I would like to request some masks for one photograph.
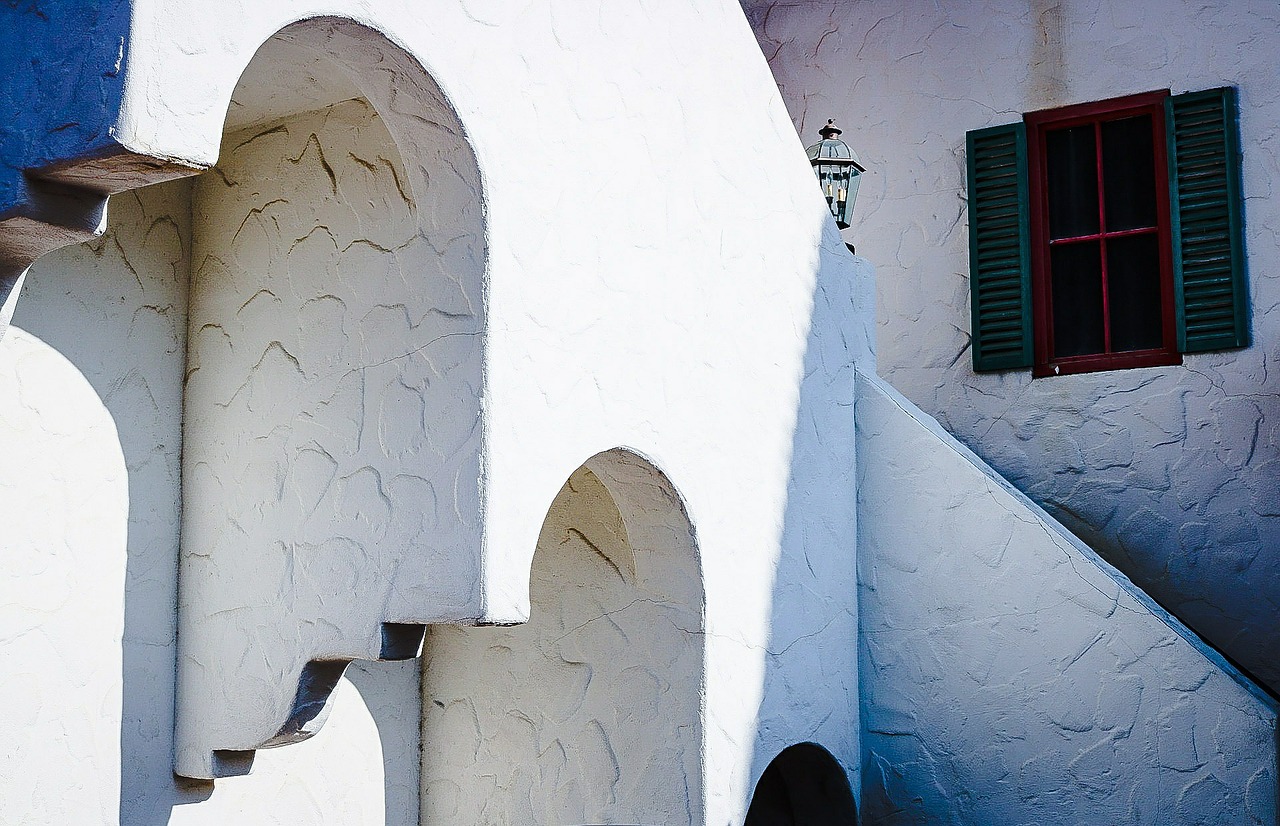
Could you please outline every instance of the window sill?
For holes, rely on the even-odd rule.
[[[1178,365],[1182,363],[1182,354],[1162,349],[1098,355],[1092,355],[1064,358],[1034,366],[1032,374],[1034,378],[1097,372],[1144,367]]]

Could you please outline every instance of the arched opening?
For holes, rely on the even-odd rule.
[[[424,673],[423,782],[424,814],[427,822],[560,824],[579,823],[701,824],[703,802],[702,778],[703,589],[693,529],[672,485],[660,471],[632,452],[617,450],[597,455],[574,471],[553,499],[542,526],[531,570],[531,616],[527,625],[473,628],[434,626],[428,632]]]
[[[421,65],[379,33],[349,21],[321,17],[290,25],[262,44],[243,74],[229,105],[218,165],[195,181],[192,194],[192,247],[182,459],[183,514],[180,589],[177,767],[184,776],[207,778],[247,772],[255,749],[296,743],[315,734],[328,715],[330,697],[350,661],[415,657],[426,623],[475,618],[479,599],[479,435],[485,252],[480,170],[455,113]],[[402,708],[409,726],[418,715]]]
[[[155,819],[167,807],[210,797],[210,786],[174,781],[174,604],[183,613],[176,743],[179,773],[203,779],[236,770],[212,756],[246,754],[275,738],[290,743],[314,733],[336,690],[335,737],[271,755],[258,779],[218,793],[210,812],[266,793],[278,812],[301,810],[271,788],[288,769],[294,794],[342,823],[384,807],[387,824],[416,818],[419,689],[416,664],[376,664],[352,676],[359,693],[332,675],[351,659],[413,657],[426,621],[469,613],[476,567],[439,564],[443,548],[467,548],[466,526],[437,516],[475,508],[473,388],[478,387],[484,248],[479,171],[457,118],[422,68],[378,33],[343,20],[309,20],[289,27],[265,43],[244,73],[228,114],[221,164],[208,174],[113,195],[107,235],[48,255],[33,267],[17,317],[83,371],[117,427],[100,426],[95,405],[40,400],[45,413],[40,454],[71,514],[41,526],[63,562],[83,546],[91,558],[66,582],[86,587],[43,632],[82,642],[90,625],[94,658],[36,658],[44,671],[92,687],[114,667],[123,674],[118,718],[100,690],[86,701],[93,724],[71,740],[32,729],[31,742],[62,745],[119,738],[119,755],[103,750],[92,772],[103,784],[119,773],[119,803],[93,785],[55,796],[78,813],[85,793],[113,820]],[[22,355],[22,368],[47,380],[60,357],[15,330],[3,346]],[[69,410],[75,414],[76,461],[59,459],[46,438]],[[188,483],[181,596],[175,595],[182,479]],[[101,447],[123,451],[128,477],[103,472]],[[77,467],[98,462],[82,494]]]
[[[856,804],[845,771],[826,749],[814,743],[800,743],[786,748],[768,765],[758,782],[743,826],[857,826]]]

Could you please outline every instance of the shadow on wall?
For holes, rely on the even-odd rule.
[[[10,4],[5,13],[5,25],[0,28],[0,64],[6,68],[4,82],[0,84],[0,108],[12,115],[0,122],[0,213],[10,206],[20,183],[21,170],[43,166],[51,161],[109,148],[113,142],[112,131],[101,127],[114,121],[119,111],[124,79],[121,44],[127,41],[133,6],[131,0],[99,0],[95,2],[62,2]],[[56,119],[57,128],[50,128],[40,119]],[[100,80],[94,84],[78,82],[87,76]]]
[[[802,743],[786,748],[766,768],[755,788],[744,826],[854,826],[858,823],[856,806],[846,771],[827,750],[813,743]]]
[[[376,726],[382,750],[384,826],[419,826],[419,783],[421,756],[420,704],[421,700],[421,660],[415,659],[393,662],[354,662],[348,668],[344,678],[357,689]],[[338,750],[345,748],[345,744],[338,744]]]
[[[238,799],[235,788],[212,796],[211,784],[174,780],[174,682],[184,374],[187,356],[188,273],[209,263],[193,260],[192,243],[206,228],[192,222],[192,187],[183,181],[125,193],[113,199],[110,231],[100,239],[47,255],[32,268],[16,319],[78,365],[114,418],[128,474],[128,527],[122,662],[123,704],[120,731],[119,822],[127,826],[218,816]],[[267,174],[265,179],[297,185],[291,201],[247,205],[235,222],[240,228],[227,250],[242,253],[272,228],[287,233],[280,256],[268,262],[271,274],[335,275],[328,264],[338,260],[339,277],[367,284],[399,283],[421,300],[370,308],[334,297],[353,283],[318,284],[316,295],[298,294],[296,278],[277,296],[259,290],[239,310],[277,317],[282,299],[298,300],[313,316],[296,311],[288,323],[320,342],[320,352],[278,336],[259,355],[301,359],[300,369],[331,356],[344,363],[375,362],[378,378],[356,369],[362,390],[372,393],[380,376],[389,388],[370,410],[347,411],[377,434],[358,432],[332,449],[342,460],[356,443],[380,445],[385,437],[411,463],[415,455],[455,455],[471,433],[424,432],[423,415],[387,416],[388,407],[421,404],[414,389],[440,379],[432,370],[458,367],[446,358],[408,364],[401,327],[430,338],[435,325],[472,324],[468,299],[448,292],[457,267],[475,267],[474,233],[454,233],[453,217],[430,214],[431,226],[421,231],[402,215],[414,206],[393,143],[355,88],[326,66],[324,71],[270,73],[238,91],[227,122],[244,130],[261,124],[263,111],[276,118],[262,129],[288,176]],[[417,816],[419,691],[417,669],[370,665],[350,671],[383,738],[380,799],[387,824]],[[356,332],[364,350],[348,359],[323,347]],[[237,186],[224,168],[197,182],[196,191]],[[340,785],[300,775],[300,785],[310,784],[318,799],[343,793]],[[416,433],[388,433],[383,425],[391,420],[421,424]],[[432,181],[440,193],[428,203],[453,193],[457,183],[443,174]],[[371,216],[352,211],[375,203],[392,208]],[[211,801],[180,817],[174,805]],[[251,397],[253,389],[245,376],[228,377]],[[321,421],[342,438],[344,421]],[[454,243],[433,245],[433,228]],[[299,775],[316,760],[299,756]],[[356,140],[351,148],[329,146],[330,141]],[[471,220],[466,209],[441,214]],[[214,193],[219,207],[236,198]],[[356,223],[363,234],[342,237]],[[392,72],[380,71],[379,80],[394,81]],[[299,56],[285,44],[283,59]],[[199,325],[198,336],[219,332]],[[373,150],[359,139],[373,134]],[[333,77],[326,87],[306,86]],[[332,482],[339,491],[349,477]]]
[[[424,676],[423,822],[471,824],[657,823],[699,825],[703,823],[701,691],[703,680],[702,579],[691,525],[676,492],[662,473],[632,452],[615,450],[594,456],[572,474],[549,506],[531,569],[531,618],[527,624],[509,627],[432,626],[428,635]]]
[[[179,181],[115,196],[111,204],[111,227],[103,238],[48,254],[31,269],[15,318],[15,327],[33,333],[78,366],[112,416],[128,476],[127,557],[123,595],[124,631],[119,669],[123,685],[119,737],[120,776],[118,821],[123,826],[157,826],[188,821],[172,808],[201,802],[196,819],[233,816],[249,788],[230,788],[211,801],[212,784],[182,780],[173,776],[175,617],[179,518],[178,453],[181,435],[181,390],[185,343],[186,271],[189,185]],[[347,678],[357,688],[381,737],[382,766],[360,766],[361,775],[379,774],[384,785],[382,800],[387,826],[416,824],[417,800],[419,679],[415,663],[357,663],[348,669]],[[312,752],[299,758],[293,777],[303,785],[319,780],[304,774],[324,759]],[[237,784],[278,783],[282,778],[261,776],[230,782]],[[96,594],[76,602],[84,611],[108,595]],[[267,823],[271,816],[260,798],[253,804]],[[94,623],[95,617],[85,613],[76,623]],[[349,768],[341,780],[352,783]]]
[[[806,740],[825,746],[851,777],[859,776],[859,695],[857,675],[856,507],[854,405],[854,364],[874,370],[874,270],[866,260],[851,257],[829,215],[825,215],[815,277],[813,308],[804,358],[779,558],[773,587],[770,632],[751,779],[760,778],[767,764],[784,748]]]
[[[0,84],[0,110],[9,114],[0,121],[0,226],[7,237],[0,253],[0,335],[8,324],[27,264],[48,249],[90,237],[102,218],[102,196],[93,193],[73,192],[25,173],[56,160],[108,151],[114,144],[113,130],[106,128],[118,114],[123,87],[121,44],[127,42],[132,9],[130,0],[90,2],[7,4],[0,30],[0,65],[6,68]],[[78,82],[87,76],[97,80],[93,83]]]
[[[865,735],[862,817],[867,824],[1035,822],[1041,826],[1072,826],[1079,823],[1268,824],[1277,823],[1277,704],[1209,647],[877,376],[859,374],[857,407],[859,466],[860,667]]]
[[[120,736],[120,823],[125,825],[167,823],[172,805],[207,799],[209,789],[173,783],[172,772],[177,556],[178,541],[182,374],[185,352],[190,187],[184,181],[123,194],[112,199],[110,231],[101,239],[48,254],[32,267],[15,314],[15,326],[33,332],[77,365],[113,416],[128,472],[128,528],[121,672],[123,699]]]

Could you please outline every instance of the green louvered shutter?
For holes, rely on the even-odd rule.
[[[1223,88],[1172,96],[1166,102],[1167,129],[1178,349],[1187,353],[1247,346],[1248,342],[1248,309],[1245,276],[1240,187],[1240,150],[1235,89]]]
[[[973,365],[976,372],[1030,367],[1033,362],[1027,164],[1025,129],[1023,122],[968,132],[967,153],[970,241],[970,273]]]

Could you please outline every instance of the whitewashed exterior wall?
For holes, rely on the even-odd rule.
[[[113,199],[111,231],[100,240],[49,254],[32,269],[11,333],[0,342],[0,405],[3,409],[3,486],[7,502],[25,504],[6,513],[3,651],[19,665],[0,690],[10,711],[0,716],[11,749],[0,784],[6,822],[101,824],[207,823],[318,824],[416,824],[418,733],[413,721],[419,702],[417,663],[361,664],[338,689],[324,734],[300,748],[263,753],[256,776],[218,787],[175,780],[173,774],[182,375],[186,359],[187,267],[190,249],[190,187],[181,183],[149,188]]]
[[[474,481],[485,496],[472,541],[461,547],[479,566],[478,586],[453,592],[471,601],[448,619],[505,622],[526,619],[530,565],[547,504],[583,458],[620,446],[642,454],[672,480],[698,536],[706,630],[700,767],[708,822],[740,819],[753,781],[779,750],[800,740],[823,743],[856,775],[858,758],[853,537],[852,362],[869,357],[870,309],[854,288],[866,274],[848,259],[820,200],[740,8],[731,3],[602,4],[589,16],[576,6],[537,3],[517,14],[450,2],[430,10],[392,0],[351,9],[285,1],[249,4],[134,3],[130,15],[103,17],[101,27],[71,28],[86,59],[40,79],[42,94],[21,71],[5,84],[5,100],[54,100],[53,108],[19,107],[29,119],[3,149],[0,260],[7,286],[35,253],[96,232],[108,191],[194,172],[217,159],[228,100],[259,44],[300,17],[344,12],[356,22],[329,20],[292,29],[352,76],[391,134],[416,197],[430,184],[440,131],[463,141],[473,155],[472,204],[484,211],[482,366]],[[186,295],[154,291],[111,298],[112,315],[83,333],[92,355],[141,377],[164,371],[166,398],[137,404],[165,412],[140,442],[162,467],[154,484],[156,550],[116,547],[115,576],[138,560],[147,587],[98,582],[104,607],[141,616],[135,631],[156,645],[141,658],[154,672],[127,699],[122,723],[108,714],[97,724],[106,738],[119,726],[124,749],[118,761],[111,744],[92,752],[103,768],[83,783],[126,823],[227,817],[270,823],[284,808],[253,801],[287,787],[302,811],[363,820],[400,787],[364,736],[378,728],[385,763],[414,740],[387,735],[380,712],[397,708],[395,689],[363,692],[367,716],[341,687],[331,702],[331,726],[345,719],[350,754],[363,755],[344,788],[334,782],[324,738],[260,756],[257,776],[175,786],[160,756],[172,748],[164,692],[172,657],[178,449],[174,415],[183,367],[204,371],[217,345],[209,296],[193,294],[192,363],[180,357]],[[237,742],[212,725],[193,736],[182,771],[204,776],[207,750],[261,742],[260,723],[295,695],[300,657],[370,655],[369,639],[345,622],[369,609],[362,592],[294,575],[278,589],[260,589],[240,557],[188,544],[198,561],[184,567],[181,604],[229,622],[227,634],[179,634],[178,647],[202,675],[179,683],[178,722],[245,719],[248,736]],[[232,220],[251,215],[249,194],[207,199],[226,183],[197,183],[195,218],[183,245],[201,291],[219,281],[198,252],[209,239],[234,252]],[[360,178],[359,160],[336,156],[329,169],[308,151],[326,140],[280,133],[259,140],[280,143],[322,188]],[[288,358],[268,362],[255,387],[269,412],[298,400]],[[286,622],[293,607],[310,603],[343,648],[316,648]],[[79,280],[99,284],[128,276],[131,264],[113,259],[89,267],[82,247],[65,253]],[[730,122],[752,135],[757,165],[744,168],[709,139]],[[125,210],[115,223],[140,237],[147,256],[173,250],[146,234],[167,233],[167,222]],[[41,33],[77,18],[56,3],[29,17],[11,9],[11,31]],[[55,324],[60,302],[95,294],[85,286],[18,312],[28,327]],[[116,341],[157,310],[172,305],[161,334],[118,353]],[[396,599],[427,595],[436,581],[373,567],[369,575],[390,577]],[[220,478],[227,497],[263,495],[261,468]],[[264,311],[236,357],[281,351],[253,338],[281,319]],[[184,527],[202,523],[223,500],[207,495],[185,501]],[[239,659],[270,661],[249,692],[239,681]],[[244,436],[230,428],[194,445],[192,459]],[[124,47],[115,69],[97,64],[102,36]],[[50,757],[30,770],[57,776],[74,770],[75,760]],[[122,530],[138,497],[97,514]],[[389,725],[417,729],[417,702],[401,704]],[[429,228],[451,220],[457,197],[418,219]],[[100,679],[108,703],[133,671],[121,669]],[[261,253],[258,221],[249,220],[238,242]],[[275,173],[247,181],[254,190],[293,184]],[[284,90],[305,73],[284,64],[276,76]],[[424,419],[391,422],[421,436],[435,424]],[[326,257],[295,255],[280,266],[315,267]],[[61,483],[61,468],[33,463],[27,469]],[[237,271],[224,278],[230,294],[253,283]],[[77,622],[93,621],[96,602],[70,609]],[[61,93],[100,82],[101,99]],[[52,264],[41,261],[26,280],[52,279]],[[120,635],[113,619],[100,627],[106,645]],[[189,385],[189,401],[220,403]],[[46,199],[70,186],[74,203]],[[286,595],[274,606],[261,602],[268,590]],[[29,507],[21,490],[5,507]],[[364,548],[336,562],[359,565]],[[27,453],[54,456],[36,441]],[[60,125],[79,118],[70,138]]]
[[[533,563],[531,622],[506,628],[433,627],[427,641],[424,668],[424,742],[448,746],[424,752],[422,790],[426,823],[633,823],[696,824],[705,822],[701,770],[703,656],[702,599],[697,551],[690,526],[670,486],[635,459],[603,457],[611,468],[624,461],[629,479],[604,482],[586,466],[573,473],[550,506]],[[634,495],[620,510],[609,485]]]
[[[836,117],[871,173],[864,178],[849,239],[878,267],[880,374],[1182,619],[1274,688],[1280,690],[1280,582],[1275,561],[1280,539],[1280,432],[1276,362],[1280,337],[1280,247],[1275,242],[1280,212],[1271,191],[1280,171],[1275,145],[1280,99],[1274,68],[1280,56],[1280,14],[1267,2],[1212,3],[1199,0],[1132,3],[1091,0],[1004,2],[748,2],[745,4],[796,126],[808,144],[827,117]],[[1184,365],[1032,380],[1028,370],[976,375],[971,367],[964,145],[966,130],[1017,120],[1027,111],[1157,89],[1194,90],[1226,85],[1240,88],[1246,235],[1254,344],[1245,350],[1185,356]]]
[[[282,671],[295,687],[309,660],[413,657],[417,640],[404,652],[383,652],[382,622],[409,624],[456,616],[456,600],[477,590],[478,556],[449,552],[467,546],[466,521],[475,524],[478,476],[474,473],[480,384],[479,297],[467,291],[479,283],[481,231],[469,210],[436,200],[450,189],[447,166],[431,169],[436,184],[413,201],[395,144],[367,101],[354,100],[228,135],[216,173],[196,178],[192,204],[194,235],[183,430],[183,546],[180,599],[179,768],[197,773],[213,748],[249,750],[270,739],[300,739],[317,727],[309,718],[289,722],[304,731],[277,735],[284,720],[298,714],[294,692],[279,693],[274,686]],[[420,228],[418,213],[434,218]],[[222,578],[225,590],[207,587]]]
[[[1277,816],[1277,705],[1172,618],[882,380],[859,373],[857,404],[859,468],[859,563],[865,744],[862,817],[867,824],[1080,824],[1275,824]]]
[[[0,471],[0,491],[8,501],[23,500],[27,506],[6,518],[6,564],[0,585],[3,604],[3,650],[12,667],[0,685],[0,696],[9,710],[0,722],[0,731],[11,745],[4,753],[0,805],[33,821],[111,823],[117,798],[121,770],[113,754],[121,722],[120,643],[125,608],[119,594],[125,581],[128,477],[113,419],[84,376],[55,349],[23,330],[12,330],[0,352],[0,419],[8,458]],[[83,772],[50,772],[49,767],[81,765]],[[57,474],[40,473],[48,461],[60,468]]]
[[[23,681],[0,682],[0,697],[25,714],[2,722],[24,749],[0,784],[7,818],[95,823],[414,823],[424,779],[426,815],[487,817],[473,799],[435,794],[467,774],[435,759],[459,744],[434,702],[465,706],[468,665],[517,670],[537,657],[487,645],[493,636],[548,645],[543,628],[442,630],[424,687],[412,663],[356,663],[325,704],[328,723],[312,740],[257,754],[255,776],[175,781],[172,771],[210,778],[211,751],[261,746],[299,691],[298,667],[309,659],[377,657],[379,622],[513,623],[529,619],[531,571],[541,529],[572,520],[548,503],[586,460],[628,524],[627,486],[587,458],[615,452],[644,458],[670,508],[639,508],[668,516],[628,539],[637,564],[659,545],[671,557],[645,586],[675,606],[683,644],[621,654],[602,667],[670,671],[676,716],[701,715],[678,743],[681,766],[663,781],[702,784],[685,795],[668,788],[648,800],[666,821],[739,823],[753,782],[783,747],[806,740],[826,746],[854,778],[862,775],[857,664],[855,365],[872,367],[870,266],[849,258],[823,204],[744,17],[734,3],[534,4],[517,12],[453,0],[424,11],[410,0],[366,4],[141,2],[105,4],[87,23],[80,2],[9,11],[7,34],[43,44],[65,26],[82,58],[43,78],[15,71],[2,90],[25,120],[0,135],[0,291],[17,327],[0,341],[0,420],[6,424],[1,507],[17,551],[0,643],[50,690],[37,696]],[[447,449],[432,439],[465,432],[468,444],[437,511],[464,528],[420,548],[396,514],[424,516],[381,479],[383,464]],[[485,763],[504,764],[528,745],[498,722],[552,717],[551,699],[532,689],[515,703],[486,705]],[[450,372],[429,358],[454,323],[477,342],[450,354],[478,360],[471,382],[429,403],[414,384]],[[532,811],[535,819],[639,812],[641,791],[614,785],[614,809],[586,796],[609,777],[585,750],[569,764],[591,768],[593,784],[564,807]],[[27,264],[41,253],[100,231],[106,195],[199,170],[220,158],[225,163],[189,189],[176,184],[116,196],[108,235]],[[290,39],[258,89],[235,101],[224,144],[227,107],[259,45],[287,26]],[[323,527],[307,522],[332,464],[365,487],[327,508]],[[467,283],[429,296],[419,277],[473,230],[483,240],[436,275]],[[628,734],[589,687],[580,727],[611,722],[637,753],[654,748],[654,731]],[[313,571],[284,534],[350,535]],[[382,378],[320,400],[315,365]],[[752,164],[723,149],[726,125],[750,138]],[[248,100],[283,117],[238,133]],[[344,71],[340,83],[363,101],[308,96]],[[436,550],[458,564],[436,580],[423,560]],[[538,784],[508,775],[494,787],[523,795]],[[39,583],[48,567],[73,596]],[[639,619],[636,635],[672,618]],[[243,530],[254,519],[281,532]]]

